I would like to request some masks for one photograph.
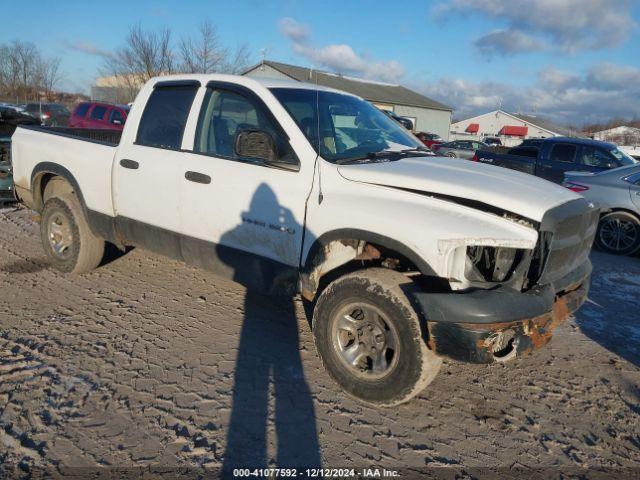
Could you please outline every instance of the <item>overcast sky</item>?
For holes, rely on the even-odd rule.
[[[580,125],[617,116],[640,117],[640,0],[541,0],[355,1],[235,0],[130,1],[110,0],[106,2],[73,1],[47,2],[0,0],[3,17],[0,44],[15,39],[36,43],[45,54],[60,57],[65,75],[60,87],[88,92],[104,61],[104,55],[121,45],[129,27],[139,22],[147,29],[171,27],[175,37],[193,32],[205,17],[215,24],[223,41],[229,45],[248,44],[254,63],[260,60],[260,51],[265,48],[270,59],[405,85],[454,107],[457,119],[497,108],[549,116],[558,121]]]

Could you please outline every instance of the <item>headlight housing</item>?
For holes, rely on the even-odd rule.
[[[525,250],[516,248],[504,247],[480,246],[467,246],[466,253],[465,275],[468,280],[476,282],[484,282],[499,283],[508,281],[521,262],[524,257]]]

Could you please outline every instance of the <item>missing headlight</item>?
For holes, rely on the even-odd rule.
[[[467,278],[472,281],[503,282],[509,280],[520,263],[524,255],[524,251],[521,249],[502,247],[476,246],[468,246],[466,254],[467,258],[465,273]]]

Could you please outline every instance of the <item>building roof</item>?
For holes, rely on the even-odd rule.
[[[527,115],[516,113],[511,113],[509,114],[523,121],[531,124],[556,134],[564,136],[575,136],[578,132],[572,130],[566,127],[556,124],[549,120],[542,117],[531,115]]]
[[[399,85],[373,81],[297,66],[266,60],[263,63],[289,77],[302,82],[316,83],[331,88],[348,92],[373,102],[393,104],[449,111],[453,111],[450,107]],[[244,73],[248,72],[260,67],[261,63],[248,68]]]

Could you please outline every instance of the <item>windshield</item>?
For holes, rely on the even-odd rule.
[[[290,88],[275,88],[270,90],[293,118],[313,147],[322,157],[331,162],[340,162],[345,160],[361,158],[387,151],[400,151],[410,149],[424,149],[423,144],[403,127],[369,103],[354,96],[332,92]]]
[[[617,148],[613,148],[610,152],[617,160],[620,166],[634,165],[638,162],[630,156]]]

